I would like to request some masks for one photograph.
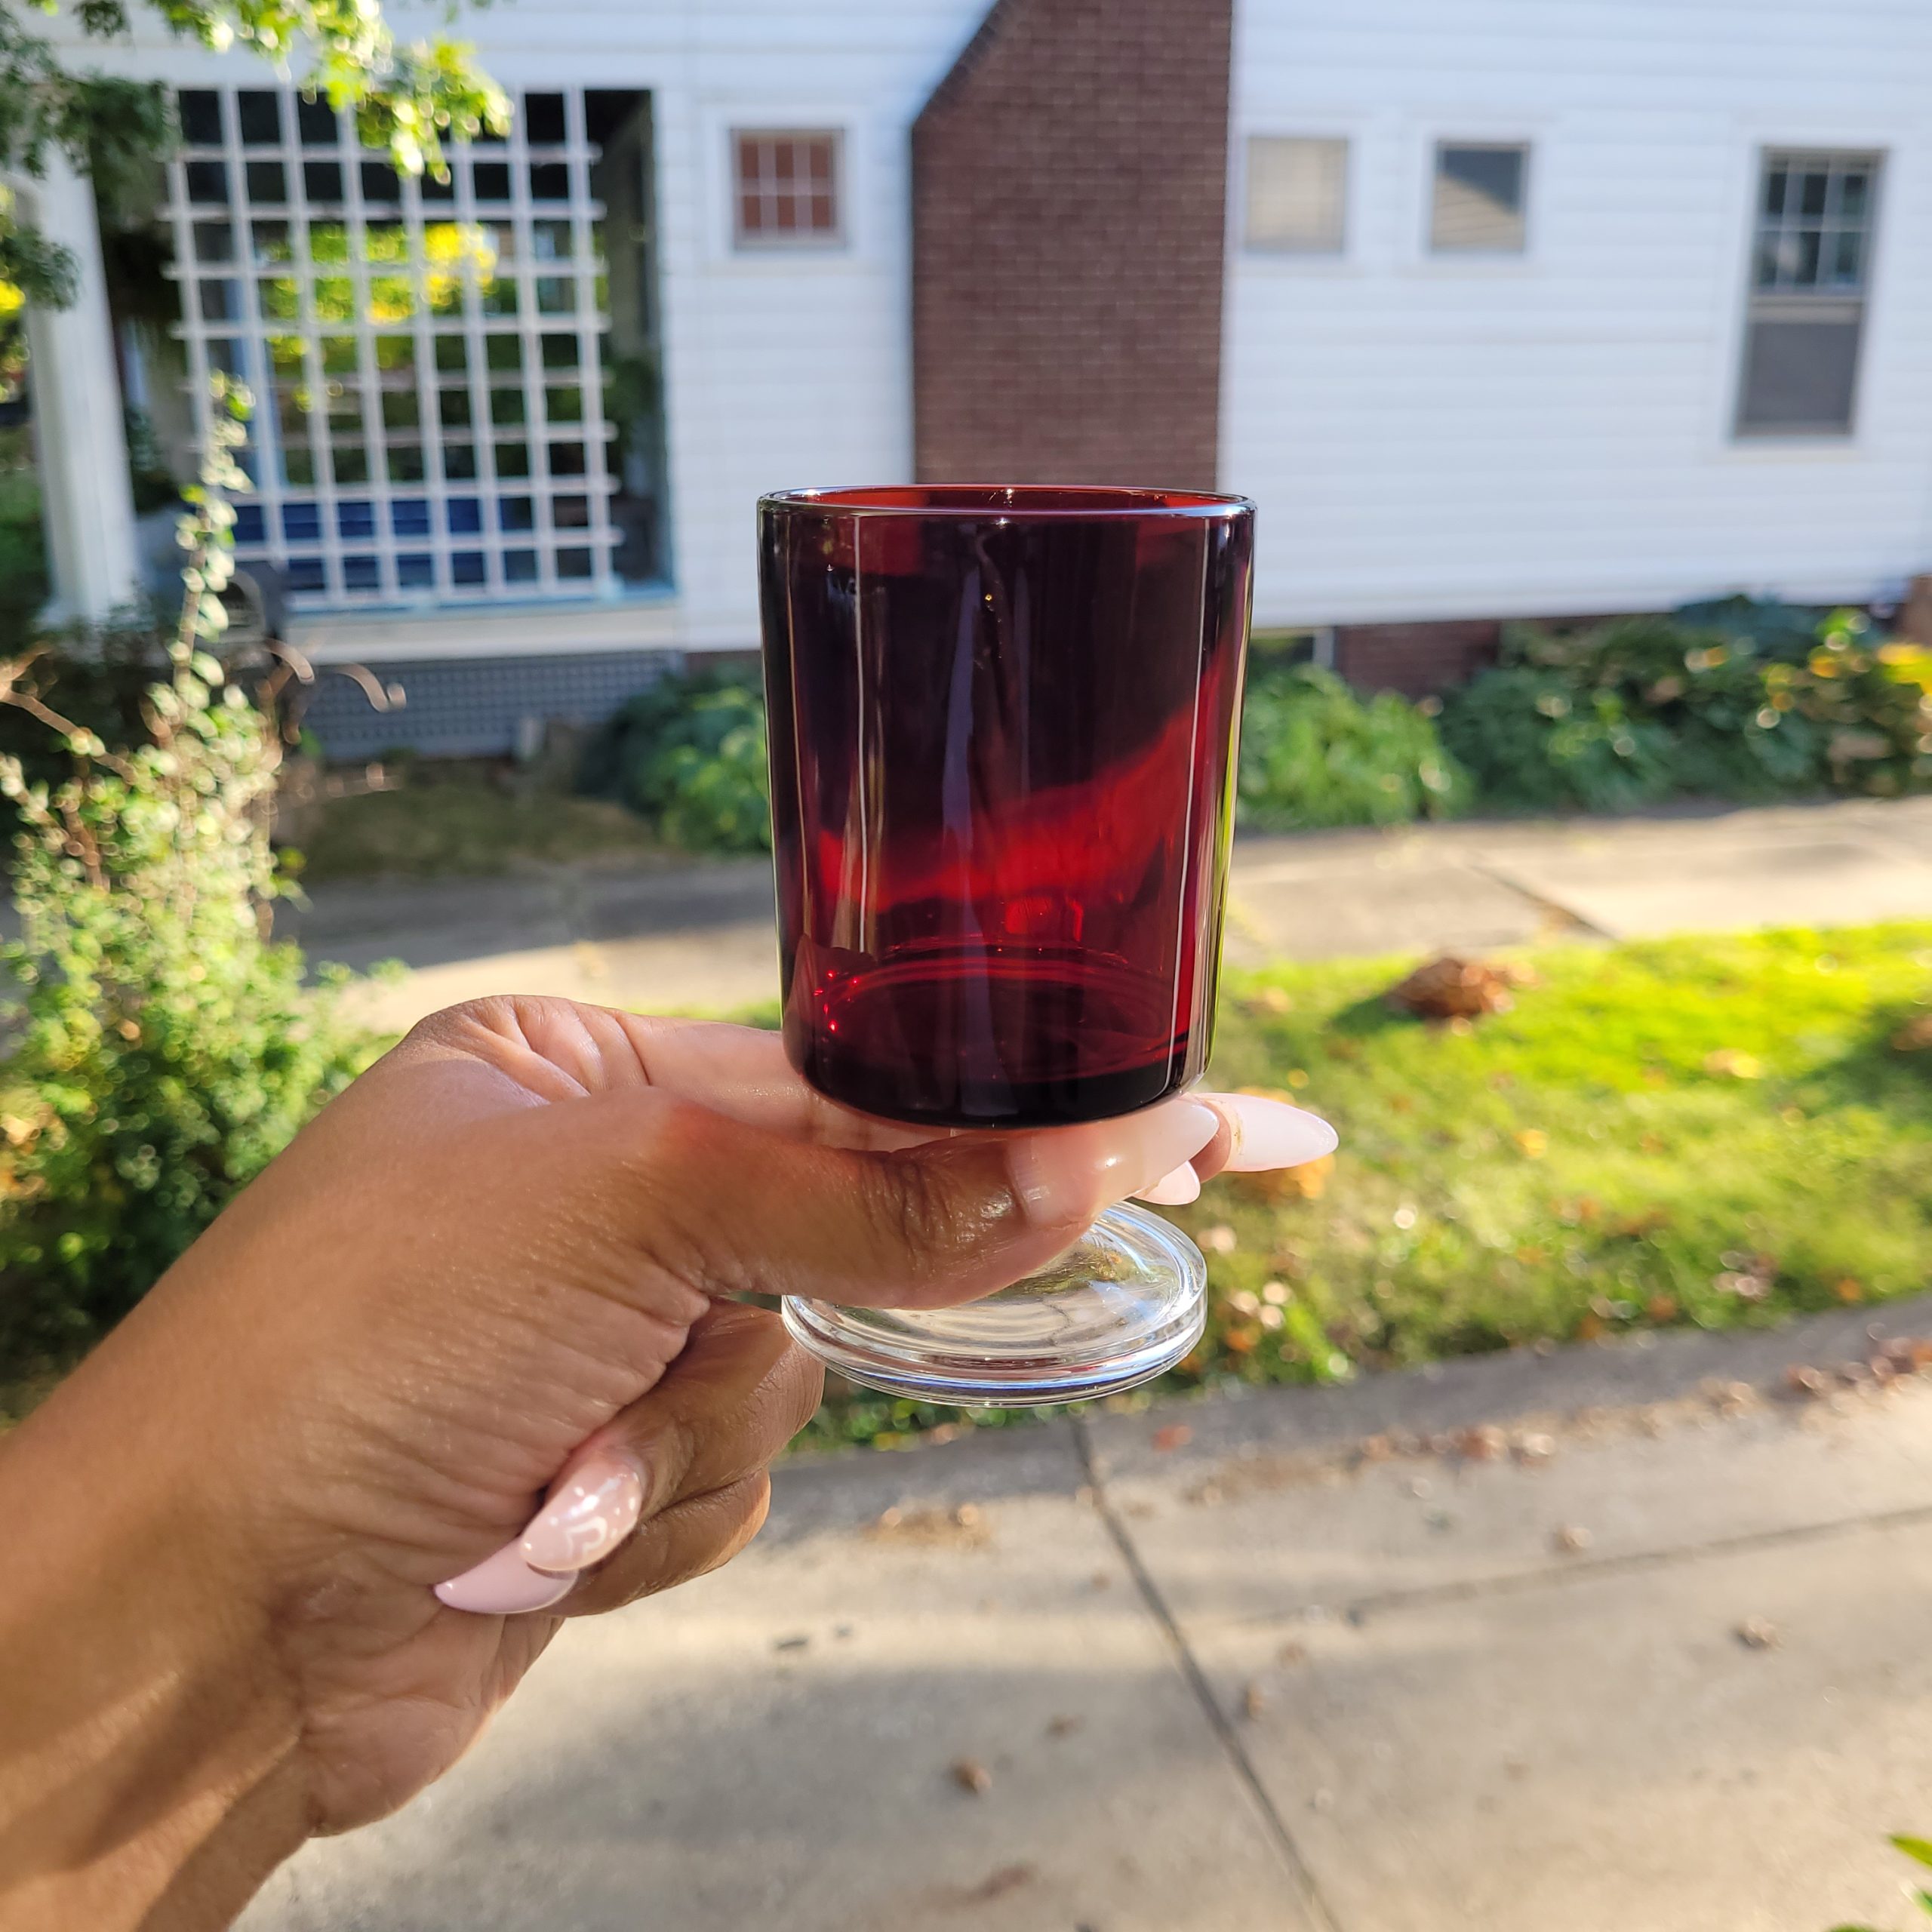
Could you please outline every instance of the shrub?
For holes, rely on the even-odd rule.
[[[1444,749],[1434,724],[1420,709],[1391,693],[1362,699],[1332,672],[1309,666],[1269,666],[1263,663],[1249,677],[1244,709],[1238,780],[1238,807],[1244,823],[1268,830],[1407,822],[1417,818],[1451,817],[1467,808],[1470,792],[1467,775]]]
[[[72,768],[57,783],[30,778],[16,758],[0,758],[0,784],[22,814],[14,884],[23,936],[3,952],[17,988],[0,1080],[0,1346],[17,1367],[32,1355],[63,1356],[131,1306],[364,1057],[335,1013],[333,988],[305,988],[300,950],[269,940],[269,909],[282,888],[267,836],[281,743],[269,719],[197,641],[220,631],[229,512],[218,491],[242,485],[228,455],[239,423],[223,426],[189,518],[186,605],[164,681],[150,687],[143,741],[122,752],[45,704],[20,660],[0,669],[0,694],[64,740]],[[229,398],[238,419],[246,392]]]
[[[607,786],[651,819],[666,840],[695,852],[747,853],[768,851],[771,844],[764,706],[761,691],[747,680],[717,672],[665,678],[629,702],[617,715],[593,763],[590,783],[601,789]]]
[[[1697,629],[1670,617],[1638,617],[1564,633],[1521,627],[1506,633],[1503,661],[1445,700],[1442,736],[1451,750],[1472,771],[1485,801],[1508,808],[1626,811],[1681,794],[1746,801],[1833,789],[1891,793],[1932,778],[1932,659],[1914,645],[1871,642],[1868,620],[1853,612],[1828,617],[1801,653],[1792,645],[1789,609],[1774,605],[1764,623],[1752,623],[1745,608],[1712,606],[1723,627]]]

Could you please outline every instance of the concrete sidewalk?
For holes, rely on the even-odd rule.
[[[1840,925],[1897,916],[1932,917],[1932,798],[1548,823],[1491,822],[1238,841],[1226,952],[1231,962],[1515,944],[1552,936],[1631,937],[1684,930],[1743,930],[1778,924]],[[769,867],[761,860],[640,873],[560,868],[538,877],[325,885],[290,922],[316,957],[361,967],[393,957],[417,969],[405,983],[357,995],[373,1024],[401,1029],[426,1012],[465,998],[505,991],[544,992],[645,1010],[731,1008],[774,998],[777,988]]]
[[[1817,1932],[1853,1919],[1903,1924],[1905,1866],[1882,1835],[1932,1826],[1932,1377],[1872,1378],[1884,1338],[1932,1332],[1932,1300],[1728,1338],[1690,1336],[1460,1362],[1336,1390],[1284,1390],[786,1467],[766,1535],[727,1571],[617,1617],[568,1627],[491,1733],[451,1777],[386,1825],[303,1852],[242,1921],[248,1932]],[[1814,1366],[1818,1394],[1794,1393],[1789,1371]]]

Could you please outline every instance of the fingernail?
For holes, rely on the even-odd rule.
[[[435,1595],[449,1607],[478,1614],[515,1614],[543,1609],[558,1601],[575,1585],[574,1576],[556,1577],[540,1573],[524,1561],[518,1544],[506,1544],[475,1567],[435,1587]]]
[[[1175,1100],[1120,1118],[1016,1137],[1009,1144],[1009,1174],[1028,1217],[1039,1223],[1058,1226],[1088,1220],[1102,1208],[1156,1183],[1208,1143],[1219,1131],[1220,1119],[1210,1109],[1193,1100]]]
[[[575,1573],[607,1555],[634,1529],[641,1512],[645,1487],[641,1472],[634,1463],[613,1455],[595,1455],[586,1459],[529,1524],[518,1547],[523,1561],[538,1571]]]
[[[1201,1190],[1201,1183],[1191,1162],[1183,1162],[1152,1185],[1137,1191],[1137,1198],[1150,1204],[1161,1205],[1183,1205],[1198,1199]]]
[[[1334,1129],[1319,1116],[1285,1103],[1258,1096],[1217,1093],[1203,1098],[1228,1123],[1232,1143],[1226,1167],[1234,1171],[1261,1171],[1301,1165],[1334,1152],[1339,1143]]]

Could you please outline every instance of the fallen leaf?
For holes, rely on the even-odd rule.
[[[1463,1433],[1458,1445],[1462,1456],[1472,1460],[1491,1460],[1503,1453],[1507,1447],[1507,1439],[1503,1430],[1491,1424],[1469,1428]]]
[[[1251,1681],[1247,1686],[1244,1694],[1242,1706],[1244,1717],[1251,1721],[1260,1717],[1266,1708],[1266,1696],[1258,1682]]]
[[[1229,1176],[1229,1180],[1239,1192],[1263,1201],[1310,1200],[1322,1197],[1335,1166],[1335,1155],[1325,1154],[1313,1161],[1284,1169]]]
[[[1659,1294],[1651,1297],[1645,1305],[1645,1315],[1652,1322],[1660,1325],[1675,1321],[1679,1313],[1679,1303],[1669,1294]]]
[[[1705,1073],[1717,1077],[1747,1081],[1761,1078],[1763,1069],[1761,1061],[1755,1056],[1737,1049],[1717,1049],[1706,1056],[1703,1063]]]
[[[1519,1130],[1513,1137],[1515,1144],[1525,1157],[1532,1159],[1540,1159],[1546,1153],[1549,1144],[1547,1134],[1542,1130],[1533,1128]]]
[[[1786,1387],[1793,1394],[1809,1398],[1820,1397],[1828,1392],[1830,1386],[1829,1377],[1815,1367],[1794,1364],[1786,1369],[1784,1379]]]
[[[1894,1051],[1913,1052],[1932,1049],[1932,1011],[1915,1017],[1892,1035],[1890,1044]]]
[[[1580,1526],[1567,1525],[1558,1528],[1555,1533],[1552,1540],[1555,1548],[1560,1553],[1568,1555],[1580,1554],[1589,1549],[1593,1541],[1593,1534],[1588,1528]]]
[[[1861,1283],[1854,1278],[1844,1277],[1833,1283],[1833,1294],[1842,1303],[1854,1304],[1863,1302],[1866,1294]]]
[[[1192,1439],[1193,1432],[1191,1425],[1175,1422],[1156,1429],[1151,1439],[1151,1446],[1156,1452],[1168,1453],[1184,1446]]]
[[[1298,1641],[1291,1641],[1282,1644],[1276,1654],[1276,1662],[1283,1666],[1295,1666],[1306,1662],[1308,1654],[1306,1646]]]
[[[1049,1737],[1062,1737],[1072,1734],[1081,1727],[1083,1720],[1075,1715],[1058,1715],[1051,1719],[1046,1727],[1046,1733]]]
[[[1509,1009],[1513,1003],[1511,986],[1517,982],[1513,970],[1488,961],[1444,954],[1421,964],[1386,993],[1389,1001],[1423,1018],[1436,1020],[1469,1020]]]
[[[992,1541],[990,1525],[985,1512],[977,1505],[966,1504],[951,1510],[936,1507],[910,1509],[895,1506],[881,1513],[869,1527],[866,1534],[875,1540],[931,1546],[982,1547]]]
[[[1764,1650],[1777,1647],[1782,1641],[1777,1627],[1765,1618],[1755,1616],[1746,1619],[1737,1626],[1735,1633],[1738,1641],[1747,1648]]]
[[[992,1782],[992,1774],[983,1763],[971,1758],[963,1758],[955,1761],[951,1767],[951,1774],[955,1783],[963,1789],[975,1795],[982,1795],[991,1788]]]

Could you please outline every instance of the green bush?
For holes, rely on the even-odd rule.
[[[1244,708],[1238,780],[1238,811],[1244,824],[1267,830],[1405,823],[1417,818],[1451,817],[1466,809],[1472,792],[1466,774],[1446,750],[1432,721],[1418,707],[1390,693],[1363,699],[1332,672],[1310,666],[1271,666],[1262,662],[1249,676]]]
[[[19,660],[0,668],[0,694],[65,741],[70,771],[57,783],[30,777],[15,757],[0,758],[0,785],[22,814],[14,883],[23,937],[0,954],[14,984],[0,1079],[0,1353],[11,1371],[69,1355],[135,1302],[235,1192],[278,1152],[321,1098],[348,1080],[365,1056],[336,1014],[333,987],[306,988],[300,950],[268,938],[268,909],[281,889],[267,833],[281,743],[268,718],[196,642],[221,628],[217,593],[228,576],[226,503],[198,491],[183,620],[163,681],[150,687],[143,740],[122,752],[45,703]],[[240,487],[222,441],[205,472],[216,487]]]
[[[609,789],[649,818],[666,840],[694,852],[747,853],[768,851],[771,844],[765,717],[762,693],[754,683],[727,674],[706,672],[664,678],[629,703],[618,715],[595,758],[589,780],[595,789]]]
[[[1772,606],[1764,622],[1752,624],[1747,607],[1709,606],[1721,625],[1700,629],[1674,617],[1638,617],[1566,632],[1515,627],[1506,634],[1503,663],[1446,697],[1441,721],[1444,743],[1472,772],[1484,802],[1506,808],[1627,811],[1681,795],[1748,801],[1834,789],[1893,794],[1932,779],[1932,660],[1914,645],[1875,643],[1862,615],[1842,612],[1828,617],[1799,652],[1788,607]]]

